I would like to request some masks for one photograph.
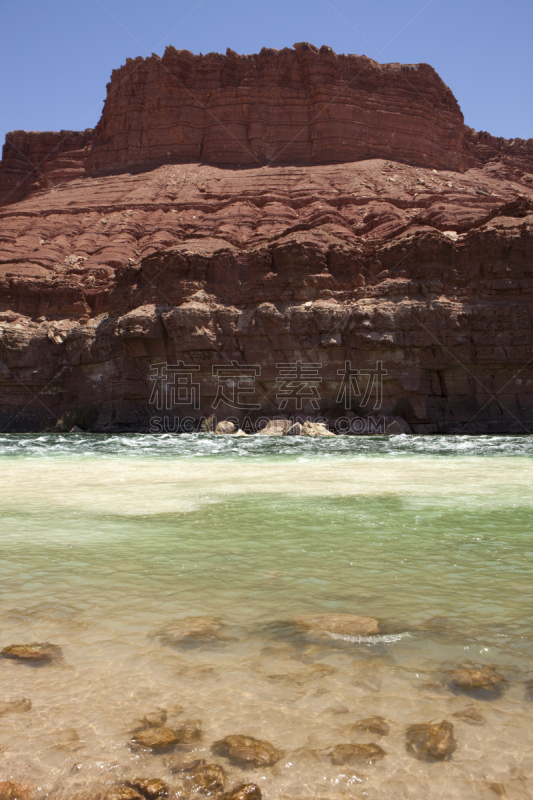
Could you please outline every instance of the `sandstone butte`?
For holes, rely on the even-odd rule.
[[[259,55],[199,55],[169,47],[163,57],[135,58],[113,72],[100,122],[94,130],[44,133],[16,131],[7,135],[0,167],[0,428],[5,431],[47,430],[63,418],[95,431],[146,431],[154,414],[200,418],[211,415],[219,381],[213,366],[260,365],[252,417],[277,415],[280,364],[320,363],[314,405],[308,397],[299,413],[319,411],[328,418],[377,414],[404,417],[413,432],[522,433],[533,427],[533,140],[506,140],[468,129],[453,94],[429,65],[386,64],[302,43],[281,51],[263,49]],[[150,404],[157,366],[179,364],[199,366],[192,377],[202,390],[195,409],[188,387],[169,411]],[[362,397],[367,376],[347,403],[338,395],[343,367],[374,369],[378,360],[385,371],[381,408]],[[214,410],[219,418],[246,415],[222,403]]]

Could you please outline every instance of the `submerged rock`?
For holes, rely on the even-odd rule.
[[[155,778],[153,779],[138,779],[128,782],[130,786],[144,797],[149,799],[153,798],[168,797],[168,786],[160,779]]]
[[[168,713],[166,709],[156,709],[147,713],[141,718],[135,721],[132,727],[132,731],[135,732],[144,730],[148,728],[152,728],[163,727],[167,721]]]
[[[144,796],[138,791],[131,786],[127,785],[119,785],[112,788],[105,796],[105,800],[144,800]]]
[[[0,800],[32,800],[32,793],[29,788],[21,784],[9,781],[0,781]]]
[[[32,707],[32,703],[30,699],[24,698],[10,701],[0,701],[0,716],[10,713],[21,713],[30,711]]]
[[[30,662],[50,662],[62,656],[61,650],[58,646],[48,643],[32,643],[30,644],[17,644],[6,647],[0,652],[0,657]]]
[[[84,742],[80,738],[78,731],[73,728],[66,728],[55,733],[49,736],[50,742],[50,746],[56,749],[71,752],[75,752],[85,746]]]
[[[164,629],[161,633],[162,637],[169,643],[176,643],[189,640],[197,640],[213,638],[218,638],[219,632],[224,626],[218,619],[211,617],[200,617],[189,617],[171,624]]]
[[[447,721],[441,721],[440,723],[430,724],[415,724],[408,727],[406,733],[406,742],[408,751],[414,754],[419,760],[438,761],[448,760],[456,748],[456,741],[453,734],[454,728],[453,724]]]
[[[496,691],[496,687],[504,681],[504,678],[492,669],[487,667],[475,668],[465,668],[450,672],[450,684],[454,687],[461,689],[463,691],[473,691],[481,689],[491,692]]]
[[[260,788],[255,784],[241,784],[222,796],[222,800],[261,800],[262,796]]]
[[[135,733],[130,742],[130,746],[132,750],[143,749],[148,749],[155,753],[164,752],[169,750],[180,743],[179,736],[172,730],[165,727],[158,727],[156,728],[148,728]]]
[[[307,631],[352,636],[377,634],[379,631],[378,621],[374,618],[345,614],[333,614],[299,615],[293,619],[294,623],[299,627]]]
[[[185,720],[180,724],[181,725],[173,730],[178,740],[179,744],[191,744],[201,740],[202,736],[201,723],[196,720]]]
[[[390,725],[382,716],[374,716],[373,717],[365,718],[360,720],[353,725],[353,731],[367,732],[381,736],[385,736],[389,734],[390,730]]]
[[[466,722],[470,724],[482,724],[486,723],[486,719],[472,706],[455,712],[452,715],[452,716],[462,721]]]
[[[282,756],[282,752],[278,750],[271,744],[267,742],[259,740],[253,737],[241,735],[231,735],[214,743],[212,749],[215,754],[228,758],[230,762],[243,767],[262,767],[271,766],[277,762]]]
[[[333,750],[330,755],[333,764],[338,765],[356,765],[366,763],[373,763],[384,758],[386,753],[379,745],[372,743],[366,744],[345,744],[337,745]]]
[[[207,796],[220,793],[224,790],[226,776],[225,772],[221,766],[213,763],[209,764],[202,760],[197,760],[189,765],[182,767],[177,767],[171,768],[171,772],[179,775],[191,791]]]
[[[142,718],[141,722],[143,728],[156,727],[163,727],[167,720],[167,709],[157,709],[155,711],[149,712]]]

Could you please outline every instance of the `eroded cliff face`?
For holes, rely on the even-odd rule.
[[[501,140],[465,129],[454,97],[430,68],[408,68],[432,89],[414,102],[403,96],[402,67],[298,48],[288,54],[263,51],[259,56],[194,58],[169,50],[164,58],[132,62],[113,76],[102,120],[96,130],[80,134],[63,166],[56,153],[48,163],[48,189],[21,183],[28,197],[0,208],[0,377],[1,427],[5,430],[45,430],[63,416],[93,430],[147,430],[154,415],[184,418],[274,416],[280,412],[281,364],[320,364],[316,392],[281,409],[284,414],[353,418],[378,414],[405,418],[413,432],[525,432],[533,427],[533,307],[533,162],[531,142]],[[330,63],[346,77],[363,60],[374,83],[373,101],[391,95],[380,126],[367,125],[365,136],[340,135],[344,111],[335,103],[326,78],[319,88],[331,102],[326,128],[293,152],[292,161],[344,161],[339,163],[222,167],[224,153],[251,152],[262,158],[291,138],[281,123],[285,95],[294,137],[302,120],[291,111],[298,96],[309,115],[318,68]],[[160,65],[167,60],[170,72],[191,68],[182,78],[199,93],[200,80],[212,79],[211,97],[220,114],[245,93],[246,119],[223,138],[205,110],[199,116],[179,104],[181,90]],[[171,408],[156,409],[154,374],[179,362],[191,367],[199,402],[180,402],[175,391]],[[216,367],[259,366],[250,412],[219,401],[221,382]],[[251,121],[269,107],[277,85],[279,116],[265,135],[249,136]],[[379,361],[384,371],[382,404],[364,403],[365,382]],[[169,160],[184,160],[184,140],[195,143],[192,130],[201,132],[202,149],[197,162],[156,164],[173,142]],[[367,374],[348,404],[340,391],[346,364]],[[404,115],[405,131],[416,117],[420,133],[407,140],[386,114]],[[350,100],[363,119],[370,90]],[[457,120],[459,139],[449,137],[443,118]],[[372,158],[371,140],[395,153]],[[4,159],[0,177],[15,163],[11,148]],[[223,397],[232,396],[232,378],[227,378]],[[57,172],[78,168],[78,176]],[[342,138],[347,151],[334,150]]]

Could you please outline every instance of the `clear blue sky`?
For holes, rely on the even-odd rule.
[[[167,43],[196,53],[225,52],[227,46],[240,53],[257,53],[263,46],[281,48],[302,41],[329,45],[340,53],[364,54],[381,62],[430,63],[455,93],[468,125],[502,137],[533,137],[533,0],[352,0],[98,0],[4,0],[1,13],[0,56],[0,142],[4,141],[5,133],[14,129],[39,130],[81,129],[97,125],[111,70],[124,64],[127,57],[146,56],[152,51],[161,55]]]

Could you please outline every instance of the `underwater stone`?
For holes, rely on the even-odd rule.
[[[144,800],[144,796],[132,787],[127,785],[120,785],[112,788],[105,796],[105,800]]]
[[[136,732],[130,742],[130,747],[135,750],[141,748],[147,749],[153,752],[163,752],[170,749],[180,743],[180,739],[175,732],[168,728],[162,727],[150,728]]]
[[[168,793],[168,786],[160,779],[155,778],[153,779],[136,779],[128,784],[146,798],[150,799],[152,798],[167,797]]]
[[[390,730],[390,726],[384,718],[380,716],[372,716],[374,717],[365,718],[360,720],[354,724],[353,729],[355,731],[367,732],[381,736],[385,736],[389,734]]]
[[[171,772],[179,774],[187,784],[191,791],[208,796],[222,792],[224,790],[226,775],[223,769],[220,765],[212,763],[207,763],[203,760],[198,760],[185,767],[175,767],[171,768]]]
[[[330,755],[332,762],[337,765],[353,765],[365,763],[373,763],[384,758],[386,753],[379,745],[372,743],[366,744],[345,744],[337,745],[333,750]]]
[[[406,741],[408,751],[414,754],[419,760],[436,761],[441,761],[449,759],[456,748],[456,741],[453,734],[454,725],[446,720],[439,723],[433,724],[415,724],[408,727],[406,733]]]
[[[190,744],[199,741],[202,737],[201,723],[196,720],[186,720],[177,728],[173,730],[180,744]]]
[[[133,726],[133,732],[144,730],[147,728],[152,728],[163,727],[167,720],[167,711],[164,709],[155,709],[155,710],[147,713],[140,719],[135,722]]]
[[[33,662],[49,662],[58,658],[62,655],[61,650],[58,646],[53,645],[49,643],[32,643],[30,644],[23,644],[11,645],[3,649],[0,654],[3,657],[17,660]]]
[[[32,800],[32,794],[29,788],[20,784],[9,781],[0,781],[0,800]]]
[[[223,628],[223,624],[217,619],[210,617],[200,617],[191,617],[180,620],[166,627],[161,633],[162,637],[169,643],[176,643],[182,641],[206,638],[217,638],[219,631]]]
[[[261,800],[262,796],[260,789],[256,784],[241,784],[222,796],[223,800]]]
[[[293,620],[296,625],[309,631],[343,635],[362,635],[377,634],[379,631],[378,621],[374,618],[345,614],[322,614],[310,615],[299,615]]]
[[[455,712],[451,715],[462,721],[466,722],[470,724],[484,724],[487,720],[472,706]]]
[[[228,758],[231,762],[244,767],[248,766],[259,767],[271,766],[277,762],[282,756],[282,752],[278,750],[271,744],[267,742],[259,740],[253,737],[241,735],[231,735],[214,743],[212,749],[215,754]]]
[[[477,668],[465,668],[467,667],[455,671],[450,674],[450,682],[453,686],[465,691],[470,691],[480,689],[487,691],[495,691],[496,686],[504,681],[500,675],[492,669],[487,667]]]
[[[30,699],[24,698],[10,701],[0,701],[0,716],[10,713],[21,713],[30,711],[32,707],[32,703]]]

